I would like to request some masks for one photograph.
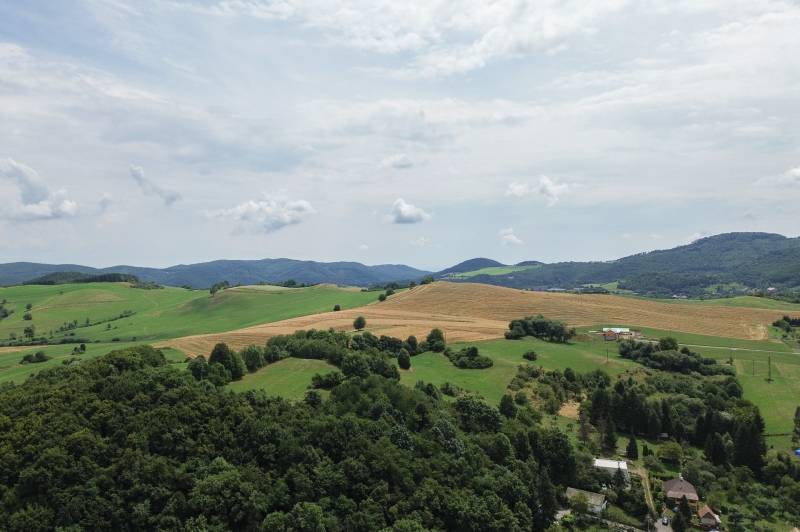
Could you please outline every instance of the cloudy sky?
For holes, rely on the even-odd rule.
[[[601,259],[682,244],[702,235],[744,230],[800,234],[800,4],[796,1],[748,0],[492,0],[197,0],[35,0],[0,3],[0,261],[74,262],[102,266],[123,263],[160,266],[220,258],[282,257],[374,263],[399,262],[436,269],[469,257],[487,256],[508,262]]]

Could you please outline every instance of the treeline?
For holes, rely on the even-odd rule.
[[[794,328],[800,328],[800,318],[795,318],[785,315],[780,319],[775,321],[772,325],[777,328],[781,330],[785,333],[792,333]]]
[[[451,403],[430,383],[408,388],[399,384],[396,377],[374,372],[365,357],[363,371],[347,372],[349,353],[341,357],[342,371],[327,400],[310,393],[306,401],[293,403],[258,392],[234,394],[168,365],[160,352],[149,347],[136,347],[74,365],[40,371],[23,385],[0,386],[0,521],[8,531],[71,530],[285,530],[420,531],[424,530],[543,531],[552,524],[564,485],[593,486],[591,456],[577,453],[563,432],[539,425],[536,411],[519,406],[510,418],[474,396],[462,395]],[[299,333],[280,340],[274,349],[294,350],[324,337]],[[324,338],[332,353],[343,347],[335,334]]]
[[[735,375],[734,367],[721,365],[714,359],[704,357],[690,350],[685,346],[679,349],[676,340],[670,337],[661,339],[658,343],[642,342],[627,340],[620,342],[619,347],[620,356],[637,362],[651,368],[667,371],[685,373],[697,372],[703,375]]]
[[[413,335],[404,340],[386,335],[376,336],[366,331],[352,335],[346,332],[311,330],[298,330],[293,335],[281,335],[270,338],[264,346],[251,345],[238,352],[223,343],[217,344],[207,358],[199,356],[189,361],[188,370],[199,380],[208,380],[218,386],[240,379],[248,372],[254,372],[264,366],[289,357],[324,360],[340,369],[348,377],[355,375],[364,376],[370,372],[389,378],[399,378],[398,370],[392,360],[397,360],[401,369],[410,369],[410,357],[426,350],[445,349],[444,337],[439,329],[433,329],[424,342],[420,343]]]
[[[140,283],[138,277],[134,275],[118,273],[88,274],[77,272],[56,272],[23,282],[22,285],[52,285],[76,283],[118,283],[123,282],[136,284]]]
[[[509,324],[509,330],[505,332],[505,339],[519,339],[526,336],[532,336],[546,341],[564,343],[575,336],[576,332],[574,328],[570,328],[563,322],[556,320],[550,320],[541,315],[534,317],[528,317],[512,320]]]

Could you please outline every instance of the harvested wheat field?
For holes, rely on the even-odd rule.
[[[601,324],[621,324],[741,339],[766,339],[769,324],[781,315],[783,311],[737,307],[707,306],[692,304],[665,303],[609,295],[530,292],[481,284],[437,282],[397,294],[386,301],[344,311],[311,315],[218,334],[196,335],[166,341],[158,345],[175,347],[190,355],[207,354],[215,343],[223,341],[238,349],[252,343],[260,344],[273,335],[293,333],[297,329],[321,329],[352,330],[352,320],[359,315],[366,317],[368,330],[373,333],[404,337],[410,334],[424,336],[433,327],[442,328],[449,342],[482,340],[501,337],[511,319],[538,314],[565,321],[572,326],[589,326]]]

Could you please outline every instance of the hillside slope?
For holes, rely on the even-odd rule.
[[[279,283],[290,279],[307,284],[329,283],[343,285],[367,286],[422,278],[430,272],[403,265],[383,265],[369,266],[356,262],[334,262],[328,263],[280,258],[255,260],[222,260],[186,265],[177,265],[162,269],[122,265],[105,268],[96,268],[68,264],[54,265],[23,262],[0,264],[0,285],[11,285],[20,284],[30,280],[59,272],[74,272],[96,275],[108,273],[119,273],[133,275],[143,281],[172,286],[190,286],[196,288],[204,288],[223,280],[233,284]]]
[[[689,303],[657,302],[610,295],[589,295],[531,292],[473,283],[436,282],[394,295],[384,302],[343,311],[310,315],[219,334],[204,334],[168,341],[158,345],[174,347],[192,355],[207,354],[215,343],[222,341],[238,348],[254,343],[260,344],[270,337],[281,334],[290,334],[299,329],[322,329],[351,330],[355,316],[364,316],[367,321],[367,329],[374,334],[386,334],[403,338],[413,334],[422,339],[433,327],[442,328],[449,341],[474,341],[502,337],[511,319],[538,314],[565,321],[572,326],[621,325],[646,327],[748,340],[765,340],[770,323],[782,315],[785,311],[738,307],[708,306]]]
[[[543,289],[554,287],[571,288],[583,285],[620,281],[620,287],[651,295],[670,295],[676,293],[692,295],[723,295],[725,290],[742,291],[748,288],[765,288],[772,286],[789,289],[800,287],[800,238],[788,238],[782,235],[765,233],[729,233],[700,239],[690,244],[666,250],[659,250],[638,254],[607,262],[567,262],[544,264],[539,267],[504,275],[482,275],[471,277],[471,281],[518,288]],[[721,294],[716,287],[728,284],[738,284],[731,288],[720,288]]]

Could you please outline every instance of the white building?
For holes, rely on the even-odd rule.
[[[626,482],[629,482],[630,478],[627,463],[624,461],[620,461],[609,459],[599,458],[595,458],[594,463],[594,467],[608,472],[612,477],[616,474],[618,470],[621,470]]]
[[[598,515],[602,514],[607,506],[607,501],[605,495],[601,494],[568,487],[566,490],[566,497],[571,503],[577,496],[582,495],[586,500],[589,512]]]

